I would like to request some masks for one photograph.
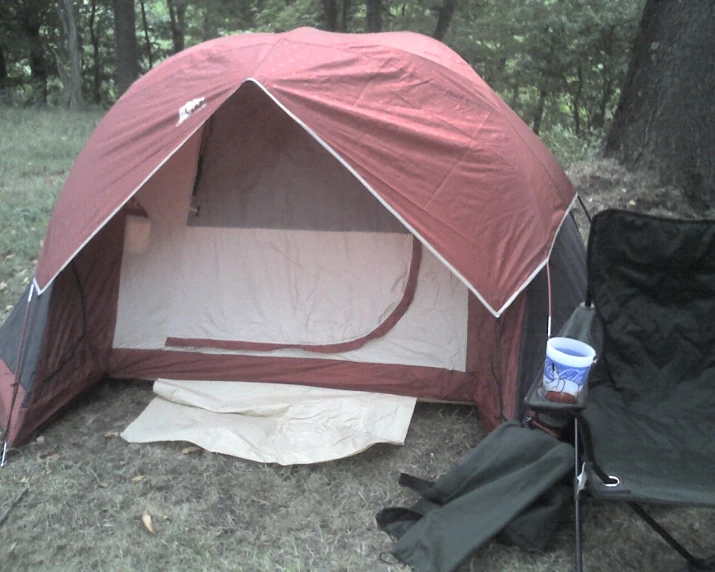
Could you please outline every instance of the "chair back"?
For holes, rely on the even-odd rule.
[[[603,329],[604,343],[600,366],[606,369],[605,382],[612,384],[628,398],[646,398],[655,408],[660,403],[692,403],[691,395],[695,392],[711,394],[701,404],[710,408],[715,402],[715,318],[715,221],[706,220],[690,221],[669,219],[616,210],[606,210],[593,217],[588,248],[588,278],[589,290]]]

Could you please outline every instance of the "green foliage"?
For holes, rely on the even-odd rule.
[[[628,64],[631,46],[644,0],[458,0],[444,39],[497,91],[514,110],[567,159],[592,146],[592,141],[601,134],[611,117]],[[56,106],[61,88],[55,59],[63,53],[63,35],[59,29],[55,2],[48,0],[15,0],[0,3],[0,48],[8,74],[5,80],[0,76],[0,98],[13,105],[43,101]],[[302,26],[325,27],[329,7],[338,13],[338,29],[344,24],[349,32],[363,32],[366,28],[366,0],[183,0],[187,7],[180,32],[186,48],[212,38],[242,32],[280,32]],[[97,104],[110,105],[118,95],[115,83],[116,63],[112,0],[74,0],[80,34],[85,98]],[[135,0],[136,30],[140,70],[144,72],[173,53],[176,23],[172,23],[167,0]],[[382,0],[382,30],[407,30],[433,35],[443,0]]]
[[[305,26],[320,27],[323,9],[320,0],[296,0],[289,2],[282,0],[265,0],[257,11],[255,21],[256,31],[269,32],[282,32]]]

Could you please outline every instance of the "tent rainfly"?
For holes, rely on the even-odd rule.
[[[8,444],[16,445],[102,377],[260,382],[294,384],[396,394],[426,399],[476,403],[487,430],[519,415],[519,402],[542,361],[549,306],[557,329],[583,295],[586,252],[569,211],[576,195],[561,167],[535,135],[458,55],[436,40],[412,33],[344,35],[300,28],[284,34],[243,34],[210,41],[176,54],[135,82],[109,111],[78,156],[51,218],[34,279],[0,331],[0,410]]]

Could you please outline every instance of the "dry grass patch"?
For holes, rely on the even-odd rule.
[[[182,454],[183,443],[136,445],[110,435],[123,429],[153,399],[150,383],[108,380],[50,425],[38,439],[13,453],[10,464],[0,472],[0,510],[23,485],[30,489],[0,530],[0,559],[2,570],[120,571],[129,570],[350,571],[406,571],[406,567],[382,562],[392,543],[375,525],[374,514],[385,506],[411,505],[414,495],[395,484],[398,473],[403,471],[434,479],[454,465],[484,436],[473,408],[419,403],[405,447],[376,446],[354,457],[320,465],[284,467],[254,463],[216,454],[197,452]],[[678,570],[683,563],[621,504],[585,502],[585,561],[589,571]],[[532,554],[490,542],[462,567],[462,572],[481,570],[527,572],[568,571],[573,569],[573,529],[568,515],[547,554]],[[696,549],[706,549],[715,535],[715,515],[710,511],[659,508],[653,510]],[[148,510],[158,531],[152,535],[141,522],[142,513]]]

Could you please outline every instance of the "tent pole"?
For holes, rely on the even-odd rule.
[[[552,288],[550,268],[550,261],[547,261],[546,268],[547,285],[548,301],[548,310],[547,333],[547,339],[550,339],[552,336]]]
[[[3,446],[2,456],[0,459],[0,468],[3,468],[7,463],[7,453],[9,448],[8,435],[11,426],[12,418],[19,388],[23,363],[22,358],[27,328],[28,320],[33,299],[34,286],[34,282],[30,285],[27,304],[19,346],[17,362],[15,369],[15,379],[13,387],[13,392],[9,410],[7,423],[5,429],[5,438]]]

